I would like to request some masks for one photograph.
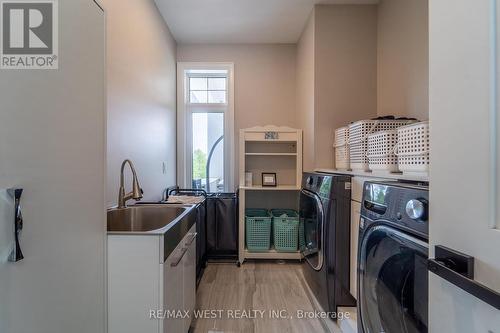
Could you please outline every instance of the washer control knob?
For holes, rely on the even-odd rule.
[[[420,219],[424,217],[426,213],[426,206],[424,202],[420,200],[416,199],[412,199],[407,202],[406,207],[406,213],[410,218],[415,220]]]

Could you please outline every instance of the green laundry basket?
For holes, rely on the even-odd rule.
[[[286,209],[272,209],[271,213],[273,220],[273,226],[274,244],[276,251],[281,252],[294,252],[298,250],[298,237],[299,221],[299,217],[298,213],[294,210]]]
[[[299,242],[299,248],[301,251],[305,249],[305,232],[304,219],[300,219],[299,224],[299,238],[298,236]]]
[[[270,250],[271,240],[271,217],[269,213],[266,209],[245,209],[245,219],[246,227],[245,225],[246,235],[246,244],[248,251],[253,252],[265,252]]]

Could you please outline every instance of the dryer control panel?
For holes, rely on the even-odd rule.
[[[363,219],[368,219],[371,221],[383,220],[386,224],[388,222],[400,228],[406,229],[417,233],[421,236],[427,238],[428,236],[429,199],[428,186],[394,182],[365,182],[363,195],[361,215]]]

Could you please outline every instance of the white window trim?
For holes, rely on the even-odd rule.
[[[224,181],[225,187],[225,191],[234,192],[234,172],[235,164],[234,141],[234,63],[216,62],[178,62],[177,65],[177,181],[179,186],[183,188],[191,188],[192,184],[190,180],[192,176],[192,172],[191,157],[186,156],[187,152],[192,150],[192,132],[191,119],[186,109],[186,105],[188,101],[188,97],[186,77],[185,73],[189,70],[228,70],[228,75],[227,112],[224,117],[225,121],[224,128],[224,147],[225,165],[224,163],[225,177]],[[212,106],[217,108],[217,105]]]

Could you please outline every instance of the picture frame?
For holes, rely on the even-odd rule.
[[[262,186],[265,187],[277,187],[277,177],[276,173],[264,172],[262,174]]]

